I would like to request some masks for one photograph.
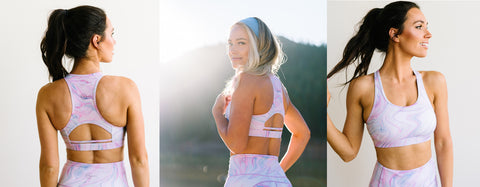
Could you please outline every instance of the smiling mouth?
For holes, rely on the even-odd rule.
[[[429,47],[429,43],[423,42],[421,42],[420,45],[424,47],[428,47],[427,48]]]

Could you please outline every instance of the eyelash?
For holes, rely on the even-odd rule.
[[[247,44],[245,43],[247,42],[238,42],[238,44],[243,45]],[[226,45],[230,46],[233,46],[233,43],[229,43]]]
[[[423,29],[425,27],[423,25],[419,25],[419,26],[414,27],[417,29]],[[428,29],[428,26],[425,26],[426,29]]]

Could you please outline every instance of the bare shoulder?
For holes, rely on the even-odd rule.
[[[48,97],[49,93],[53,91],[54,90],[53,87],[55,86],[51,85],[54,83],[47,83],[46,85],[42,86],[38,92],[37,99],[37,103],[40,103],[45,102]],[[44,106],[42,105],[37,105],[37,107],[40,106]]]
[[[97,88],[97,93],[101,93],[105,94],[112,95],[112,94],[117,98],[128,103],[138,97],[139,93],[137,86],[134,81],[126,77],[121,76],[117,76],[105,75],[100,81]]]
[[[357,95],[362,95],[371,92],[374,88],[374,75],[372,74],[368,74],[370,75],[364,75],[354,79],[350,82],[349,87],[349,92],[355,93]]]
[[[446,79],[444,75],[440,72],[436,71],[420,71],[419,73],[422,75],[423,81],[426,86],[432,87],[445,86],[446,84]]]
[[[238,80],[241,81],[239,80],[246,82],[254,82],[259,81],[265,78],[264,77],[264,76],[255,75],[250,73],[242,72],[237,75]]]
[[[263,87],[263,84],[261,84],[266,82],[264,81],[268,79],[268,77],[266,76],[261,76],[243,72],[239,74],[238,74],[236,78],[236,80],[238,83],[238,87],[241,87],[245,89],[255,89],[261,87]]]
[[[47,102],[51,100],[54,101],[58,100],[59,97],[63,96],[68,93],[68,87],[64,79],[60,79],[50,83],[48,83],[41,88],[38,93],[38,100],[47,101]]]
[[[103,77],[101,81],[104,83],[106,83],[106,86],[109,85],[116,88],[136,88],[136,85],[134,81],[126,77],[120,76],[115,76],[107,75]]]

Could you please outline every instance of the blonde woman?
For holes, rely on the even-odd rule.
[[[278,41],[263,21],[254,17],[250,17],[238,22],[231,27],[228,43],[228,53],[232,66],[236,72],[222,93],[219,94],[213,107],[212,112],[220,136],[230,151],[230,161],[228,175],[225,186],[292,186],[285,173],[296,161],[302,153],[310,137],[310,131],[302,116],[290,100],[286,91],[276,73],[283,60],[283,53]],[[281,135],[284,124],[292,134],[288,149],[279,163],[278,159],[281,142]]]

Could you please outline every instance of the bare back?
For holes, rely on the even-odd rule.
[[[274,88],[272,82],[268,76],[264,76],[248,75],[252,77],[247,78],[248,83],[253,85],[254,102],[253,105],[253,116],[259,116],[264,115],[271,110],[274,104]],[[278,156],[280,151],[281,138],[273,138],[265,137],[249,136],[247,142],[247,146],[245,150],[236,154],[254,154],[271,155]],[[279,129],[283,128],[284,124],[284,118],[281,113],[274,114],[265,121],[264,126],[266,128],[275,128]],[[284,111],[287,107],[287,96],[285,91],[282,86],[281,94],[282,98],[281,98]]]
[[[126,78],[110,76],[104,76],[98,83],[95,97],[98,110],[102,117],[109,123],[118,127],[125,127],[127,123],[127,119],[128,99],[124,99],[128,95],[124,85]],[[72,103],[70,91],[64,78],[47,85],[43,88],[47,97],[42,97],[46,99],[44,108],[54,128],[58,130],[65,128],[72,115]],[[118,148],[104,150],[86,151],[78,151],[67,149],[67,158],[73,161],[85,163],[106,163],[123,161],[123,146]],[[80,125],[71,131],[69,136],[70,140],[75,141],[104,140],[113,137],[110,133],[96,125],[87,123]]]

